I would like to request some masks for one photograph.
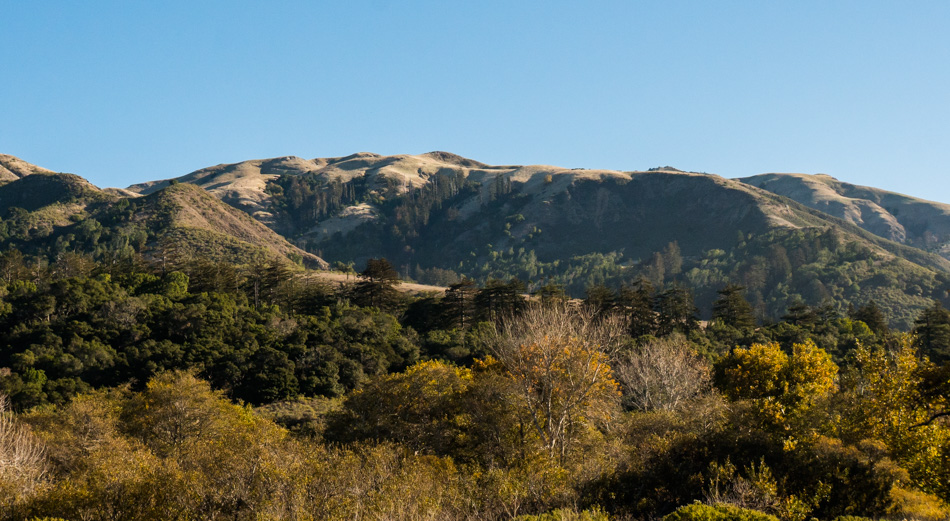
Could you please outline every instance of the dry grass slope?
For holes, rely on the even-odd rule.
[[[762,174],[740,179],[743,182],[791,199],[853,224],[884,238],[939,253],[950,260],[950,205],[921,199],[889,191],[842,182],[828,175],[788,174]]]
[[[325,261],[292,245],[288,241],[245,213],[221,202],[197,186],[182,183],[169,186],[147,197],[151,209],[150,214],[153,219],[161,212],[167,213],[169,228],[179,230],[176,236],[186,240],[190,238],[199,240],[197,242],[230,244],[229,249],[266,250],[270,255],[286,258],[290,256],[300,256],[307,265],[323,269],[329,267]],[[196,244],[200,252],[203,245]]]
[[[53,173],[53,171],[37,166],[10,155],[0,154],[0,181],[11,181],[36,173]]]

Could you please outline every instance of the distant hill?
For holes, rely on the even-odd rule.
[[[0,206],[15,207],[6,244],[50,250],[79,245],[88,252],[121,247],[150,254],[170,240],[199,256],[242,261],[264,252],[325,268],[324,259],[361,266],[369,258],[387,257],[405,278],[443,286],[466,276],[481,281],[517,277],[527,282],[529,292],[554,283],[578,298],[592,285],[618,286],[644,280],[661,289],[679,285],[691,288],[701,309],[708,309],[718,290],[730,283],[742,284],[761,318],[778,319],[792,303],[830,304],[841,310],[875,301],[895,326],[908,328],[919,311],[936,299],[950,305],[950,260],[933,253],[944,238],[945,206],[874,189],[847,185],[826,177],[767,175],[738,180],[662,167],[638,172],[574,169],[543,165],[490,165],[446,152],[385,156],[365,152],[343,157],[304,159],[293,156],[213,166],[176,178],[102,191],[74,176],[28,175],[0,186]],[[33,224],[45,219],[53,223],[37,227]]]
[[[63,251],[79,251],[97,255],[126,255],[134,251],[148,257],[171,244],[180,252],[209,260],[248,261],[258,256],[298,260],[311,267],[326,268],[327,264],[321,259],[292,245],[288,241],[248,215],[222,202],[196,186],[185,184],[174,184],[144,197],[122,190],[101,190],[82,178],[72,174],[57,174],[38,167],[26,168],[27,163],[17,160],[6,163],[29,173],[0,185],[0,247],[15,247],[27,252],[45,253],[52,257]]]
[[[529,291],[545,284],[560,284],[577,297],[591,284],[625,285],[644,278],[661,287],[676,283],[692,287],[700,304],[708,308],[718,289],[731,282],[742,283],[762,316],[778,318],[793,301],[833,302],[841,309],[875,300],[895,323],[906,327],[933,298],[947,299],[949,260],[914,247],[891,228],[867,226],[874,218],[859,220],[818,210],[747,182],[664,167],[638,172],[574,169],[543,165],[495,166],[445,152],[387,157],[365,152],[337,158],[304,159],[291,157],[257,160],[202,169],[177,179],[195,184],[257,218],[299,246],[329,260],[360,264],[370,257],[385,257],[401,268],[401,273],[427,283],[445,284],[462,276],[479,279],[518,277],[529,282]],[[146,194],[169,183],[165,181],[129,186],[130,191]]]
[[[875,188],[845,183],[824,174],[811,175],[803,174],[763,174],[739,179],[743,182],[789,198],[833,216],[843,219],[884,238],[940,254],[946,258],[950,258],[950,205],[921,199]]]

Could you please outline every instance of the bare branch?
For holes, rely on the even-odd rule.
[[[30,492],[42,479],[46,472],[46,465],[45,452],[43,445],[34,437],[29,428],[17,421],[12,412],[8,411],[8,398],[4,395],[0,395],[0,483],[14,484],[15,490],[15,495],[21,498]]]
[[[950,411],[943,411],[936,413],[932,414],[928,419],[924,421],[910,426],[908,429],[914,429],[926,426],[932,423],[938,419],[944,417],[950,416]]]
[[[694,353],[685,340],[672,338],[650,341],[629,352],[620,355],[614,365],[615,374],[623,387],[624,400],[629,407],[639,410],[674,410],[690,399],[708,390],[711,385],[710,369],[708,363]]]

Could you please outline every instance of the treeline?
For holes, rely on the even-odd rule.
[[[456,266],[437,265],[451,270],[448,276],[463,274],[479,280],[513,277],[563,286],[569,295],[580,297],[593,285],[617,286],[634,284],[643,279],[656,286],[676,284],[691,288],[706,319],[719,289],[730,283],[740,283],[759,320],[778,321],[791,304],[802,301],[814,306],[830,304],[839,312],[846,312],[848,303],[875,301],[885,314],[888,324],[908,330],[918,314],[934,300],[950,306],[950,277],[946,273],[928,270],[893,257],[885,257],[864,244],[843,241],[834,229],[779,230],[762,236],[739,233],[733,248],[707,250],[698,255],[684,255],[675,241],[642,258],[631,258],[620,251],[548,259],[536,253],[537,239],[528,235],[521,244],[500,248],[491,246],[469,259],[460,259]],[[419,268],[423,280],[435,273],[446,281],[446,274]]]
[[[82,256],[48,266],[10,251],[0,255],[0,368],[0,391],[9,396],[16,410],[49,403],[62,404],[80,392],[127,383],[142,387],[154,374],[169,370],[193,370],[236,399],[258,404],[302,395],[339,395],[372,376],[407,367],[419,358],[415,332],[401,326],[396,317],[377,308],[361,307],[363,294],[340,292],[294,271],[288,263],[262,262],[242,267],[222,263],[190,262],[164,274],[144,265],[101,266]]]
[[[241,266],[192,260],[181,265],[99,264],[81,256],[48,265],[8,250],[0,256],[0,389],[15,413],[0,414],[0,512],[9,519],[51,516],[72,519],[508,519],[526,515],[557,519],[716,519],[721,514],[743,519],[828,520],[858,515],[876,519],[946,519],[950,497],[950,314],[936,301],[916,319],[914,335],[890,330],[879,306],[869,301],[841,314],[831,307],[792,306],[776,324],[761,324],[742,287],[729,284],[718,291],[708,322],[701,322],[690,290],[674,285],[655,287],[645,280],[615,288],[591,286],[584,304],[570,301],[561,287],[545,284],[526,300],[520,281],[456,282],[442,295],[412,296],[396,291],[397,272],[387,261],[374,258],[351,284],[329,286],[287,264],[261,261]]]

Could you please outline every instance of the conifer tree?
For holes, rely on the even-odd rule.
[[[352,290],[352,298],[358,305],[376,307],[382,309],[391,309],[398,300],[398,294],[394,287],[399,280],[398,273],[391,263],[383,257],[378,259],[369,259],[366,268],[359,274],[360,280]]]
[[[925,309],[915,321],[916,346],[934,362],[942,363],[950,360],[950,311],[946,310],[939,301],[935,301],[930,308]]]
[[[739,329],[753,328],[756,322],[751,305],[748,302],[743,295],[744,287],[738,285],[730,284],[717,292],[720,296],[718,300],[714,302],[712,312],[713,319],[719,321],[724,324]]]

